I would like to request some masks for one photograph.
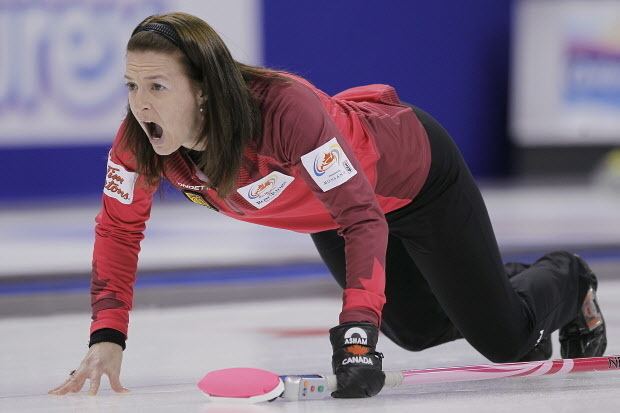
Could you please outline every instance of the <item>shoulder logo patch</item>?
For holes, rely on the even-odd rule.
[[[260,209],[266,206],[282,194],[284,190],[295,178],[275,171],[255,182],[240,188],[236,190],[244,199],[257,208]]]
[[[334,138],[312,151],[306,154],[301,157],[302,163],[310,175],[320,188],[325,192],[344,183],[357,174],[351,163],[334,136]]]
[[[132,203],[135,183],[138,173],[127,171],[124,167],[113,162],[110,157],[108,159],[106,177],[103,193],[108,196],[117,200],[122,203],[127,205]]]

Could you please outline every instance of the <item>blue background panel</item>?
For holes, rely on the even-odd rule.
[[[102,193],[105,175],[109,144],[85,146],[64,146],[21,148],[1,148],[0,153],[0,163],[3,175],[11,178],[2,182],[0,192],[0,201],[13,202],[20,201],[33,201],[43,199],[52,199],[73,198],[85,196],[92,197]],[[114,137],[111,133],[110,144]]]
[[[450,0],[430,1],[393,0],[389,1],[329,0],[270,0],[264,2],[264,60],[266,65],[292,71],[302,75],[330,94],[352,86],[371,83],[386,83],[395,86],[401,98],[429,112],[446,127],[460,147],[476,176],[496,176],[508,172],[508,142],[506,129],[511,1],[504,0],[479,0],[468,2]]]

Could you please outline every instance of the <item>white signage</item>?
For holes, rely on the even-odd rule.
[[[226,1],[208,0],[201,1],[159,0],[24,0],[14,1],[0,0],[0,146],[18,146],[74,144],[80,145],[111,141],[125,113],[127,100],[123,77],[125,48],[129,37],[135,26],[147,16],[168,11],[184,11],[201,17],[220,34],[238,60],[252,64],[260,63],[259,53],[260,47],[258,2],[251,0]]]
[[[523,145],[569,145],[619,144],[620,137],[620,2],[604,0],[577,0],[555,1],[522,0],[517,2],[513,43],[511,101],[511,131],[517,142]]]

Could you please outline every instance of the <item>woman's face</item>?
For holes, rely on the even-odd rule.
[[[178,55],[154,52],[135,52],[129,51],[126,57],[126,71],[125,76],[128,89],[128,98],[131,111],[145,132],[156,153],[160,155],[168,155],[182,147],[199,150],[204,149],[204,144],[196,142],[202,129],[203,115],[200,111],[200,107],[204,104],[204,98],[198,83],[190,79],[185,72]]]

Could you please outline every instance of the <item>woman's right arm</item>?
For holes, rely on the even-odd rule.
[[[150,213],[153,193],[157,190],[155,186],[150,186],[136,172],[136,164],[132,154],[123,148],[122,141],[124,127],[121,125],[109,154],[100,213],[96,216],[95,241],[92,264],[91,295],[92,319],[90,330],[90,340],[88,353],[73,375],[62,385],[50,391],[51,394],[62,394],[80,391],[86,379],[90,379],[91,385],[90,394],[96,394],[102,373],[108,375],[113,389],[117,391],[123,391],[119,378],[121,362],[129,323],[129,312],[132,308],[133,290],[141,239]]]

